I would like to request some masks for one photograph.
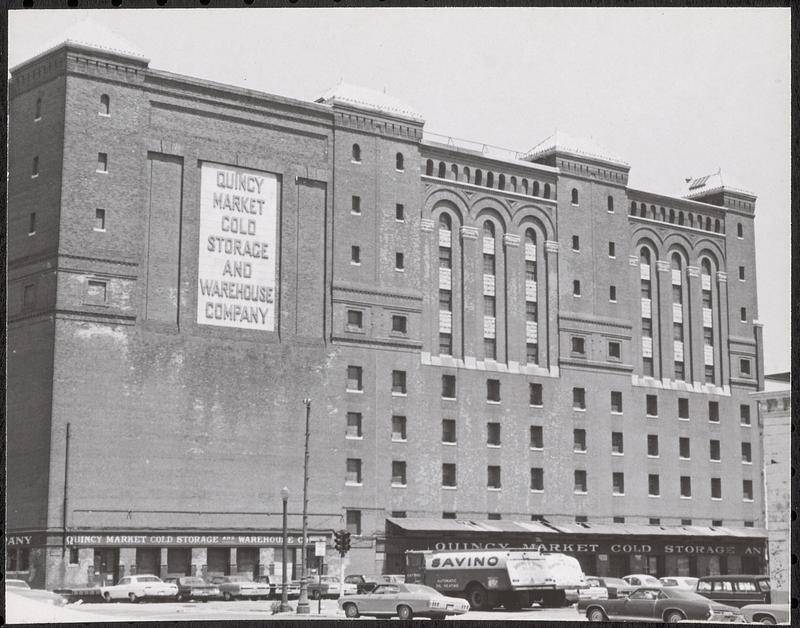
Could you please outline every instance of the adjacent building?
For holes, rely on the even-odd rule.
[[[404,549],[459,544],[535,544],[576,554],[587,571],[698,574],[765,569],[763,457],[752,393],[763,388],[761,329],[757,319],[753,222],[756,196],[715,175],[687,180],[683,194],[668,196],[628,187],[628,163],[559,132],[523,155],[441,139],[425,132],[423,116],[388,95],[342,84],[310,103],[156,70],[138,51],[70,39],[12,69],[9,90],[8,464],[7,567],[37,585],[89,585],[134,573],[244,572],[281,577],[281,488],[289,487],[290,568],[295,576],[300,560],[305,404],[311,399],[309,540],[331,540],[332,531],[346,526],[354,535],[347,569],[363,573],[402,571]]]

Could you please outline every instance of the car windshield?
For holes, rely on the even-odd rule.
[[[586,578],[586,584],[591,587],[600,587],[601,585],[599,579],[595,578]]]
[[[322,582],[331,583],[338,583],[339,581],[340,580],[336,577],[332,576],[322,576],[321,579]]]
[[[661,578],[660,580],[664,586],[668,586],[669,587],[674,586],[678,586],[679,582],[673,578]]]
[[[138,582],[161,582],[161,581],[158,577],[154,576],[144,576],[138,578]]]
[[[434,596],[441,596],[442,594],[434,589],[425,585],[415,584],[404,584],[405,588],[412,593],[422,593]]]

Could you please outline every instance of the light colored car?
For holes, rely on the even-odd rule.
[[[179,601],[199,600],[204,602],[210,599],[214,599],[221,596],[221,592],[217,586],[208,583],[200,577],[184,576],[176,578],[175,583],[179,588],[178,597]]]
[[[324,575],[318,578],[313,576],[308,583],[308,594],[309,598],[316,600],[324,597],[335,598],[341,595],[349,595],[356,594],[358,588],[356,584],[345,581],[343,589],[338,577]]]
[[[33,599],[54,606],[64,606],[67,601],[65,597],[56,593],[45,590],[36,589],[32,589],[26,581],[17,579],[6,579],[5,584],[6,592],[11,591],[29,599]]]
[[[237,598],[260,599],[269,599],[271,590],[270,584],[261,582],[255,582],[246,575],[236,574],[237,575],[215,576],[211,579],[211,584],[217,586],[224,600],[229,601]]]
[[[599,599],[609,599],[608,589],[603,584],[600,578],[592,576],[585,576],[587,587],[585,588],[578,589],[578,598],[579,604],[582,600]]]
[[[596,622],[615,620],[675,623],[685,621],[709,621],[714,623],[743,622],[743,616],[738,608],[717,603],[695,593],[672,587],[641,587],[635,590],[627,597],[605,600],[592,600],[586,610],[586,616],[589,621]]]
[[[637,587],[644,586],[653,588],[654,587],[662,587],[663,585],[660,580],[659,580],[653,576],[645,574],[632,574],[624,576],[622,579],[630,585]]]
[[[746,621],[753,623],[760,623],[769,625],[790,623],[790,604],[752,604],[741,607],[741,611]]]
[[[469,612],[469,603],[464,599],[445,596],[434,589],[425,585],[400,583],[377,584],[371,592],[352,595],[340,598],[338,604],[348,618],[356,618],[361,615],[390,617],[397,616],[404,621],[415,617],[428,617],[432,619],[442,619],[449,615],[459,615]]]
[[[117,585],[100,587],[100,593],[105,601],[110,602],[116,599],[127,599],[134,604],[144,598],[177,598],[178,588],[177,584],[163,582],[158,576],[146,574],[123,577]]]
[[[697,582],[700,578],[692,577],[664,577],[658,578],[664,587],[675,587],[679,589],[691,591],[695,591]]]

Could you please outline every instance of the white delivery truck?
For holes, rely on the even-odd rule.
[[[585,578],[579,563],[575,558],[562,554],[541,552],[525,549],[504,549],[498,550],[420,551],[410,550],[406,552],[406,582],[425,584],[447,595],[467,598],[473,610],[487,610],[501,605],[508,609],[515,609],[529,606],[536,602],[545,607],[557,607],[566,604],[566,590],[586,587]]]

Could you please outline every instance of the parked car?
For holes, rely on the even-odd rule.
[[[696,590],[696,585],[699,579],[695,577],[662,577],[658,578],[664,587],[676,587],[683,590],[694,591]]]
[[[176,584],[163,582],[158,576],[147,574],[124,576],[117,585],[105,586],[100,587],[100,594],[107,603],[117,599],[127,599],[134,603],[146,598],[176,598],[178,594],[178,588]]]
[[[770,581],[768,576],[750,575],[717,575],[701,577],[697,582],[696,593],[715,601],[738,607],[751,604],[768,604],[772,602]]]
[[[691,592],[675,588],[653,587],[639,587],[626,597],[606,600],[594,600],[586,607],[586,616],[590,621],[597,622],[612,620],[629,620],[674,623],[686,620],[695,621],[708,621],[717,623],[728,622],[743,622],[743,615],[738,608],[717,603]]]
[[[656,578],[653,576],[645,574],[630,574],[632,575],[623,576],[623,580],[634,587],[663,587],[662,583]]]
[[[444,596],[433,588],[424,585],[400,583],[378,584],[371,592],[351,595],[340,598],[339,604],[348,618],[355,618],[361,615],[390,617],[397,616],[404,621],[415,617],[428,617],[434,619],[442,619],[449,615],[460,615],[469,611],[469,603],[463,599]]]
[[[270,576],[265,574],[266,575],[261,575],[257,577],[256,582],[266,584],[270,587],[270,597],[274,599],[277,586],[275,582],[273,582]]]
[[[336,598],[342,595],[357,594],[357,585],[346,581],[342,587],[338,577],[324,575],[319,578],[312,578],[308,584],[308,597],[315,600],[325,597],[330,598]]]
[[[300,589],[300,583],[298,579],[293,581],[289,581],[286,586],[288,599],[294,599],[299,597]],[[274,586],[273,597],[277,599],[281,599],[283,586],[281,582],[277,582]]]
[[[790,623],[790,604],[750,604],[741,607],[741,611],[746,621],[753,623],[759,623],[771,625],[786,623]]]
[[[64,606],[67,602],[65,597],[57,593],[45,590],[36,589],[32,589],[26,581],[17,579],[5,579],[5,585],[6,591],[11,591],[24,597],[29,599],[33,599],[54,606]]]
[[[585,576],[587,587],[578,590],[578,611],[585,610],[589,601],[597,599],[609,599],[609,594],[608,590],[604,585],[600,578],[593,576]]]
[[[609,577],[599,577],[599,579],[603,585],[607,588],[609,599],[614,599],[618,597],[627,597],[637,587],[628,583],[621,578]]]
[[[238,574],[239,575],[218,576],[214,576],[211,581],[212,584],[217,586],[224,600],[229,601],[238,598],[259,599],[268,599],[270,595],[270,585],[265,583],[255,582],[246,575]]]
[[[221,592],[218,586],[210,584],[201,578],[188,576],[189,577],[178,577],[174,583],[178,586],[178,601],[186,601],[194,599],[204,601],[211,599],[215,599],[221,597]]]
[[[365,576],[361,574],[352,574],[345,576],[344,583],[352,584],[356,585],[357,589],[356,593],[362,593],[373,589],[376,583],[367,581]]]

